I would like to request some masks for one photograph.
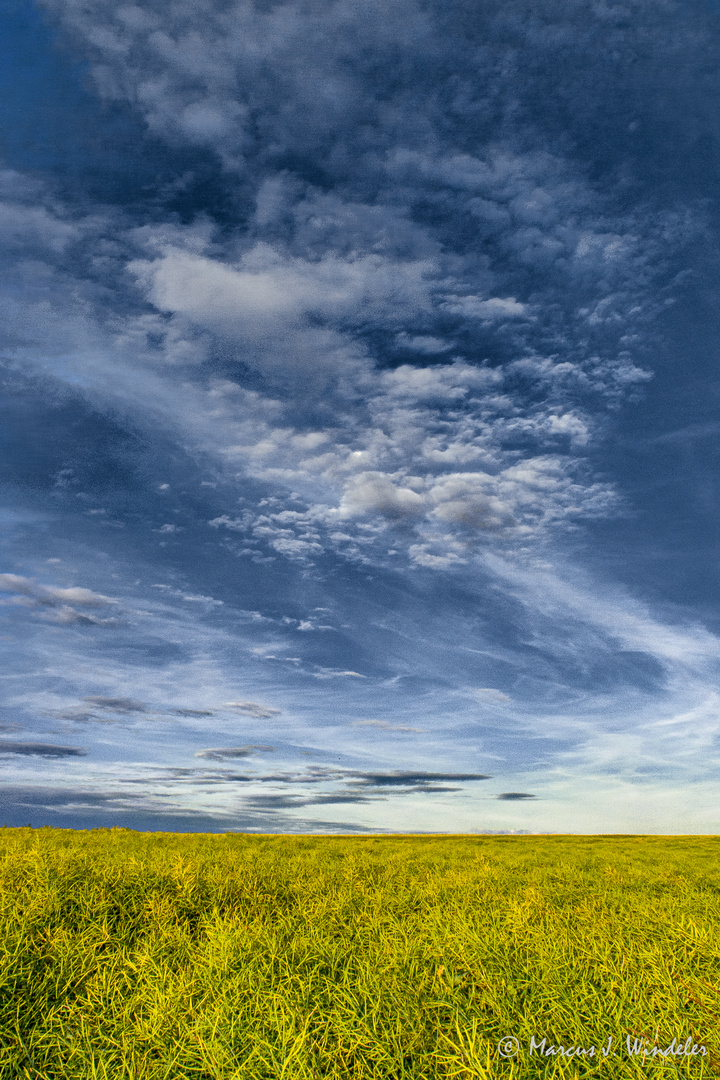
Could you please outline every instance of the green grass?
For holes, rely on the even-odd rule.
[[[720,1077],[720,839],[697,837],[326,837],[148,834],[117,830],[0,829],[0,1077],[176,1080],[428,1078]],[[627,1034],[664,1047],[675,1037],[706,1045],[707,1056],[660,1058],[629,1057],[624,1042]],[[529,1055],[530,1036],[558,1045],[596,1046],[596,1058]],[[499,1057],[498,1039],[515,1035],[521,1047],[515,1060]],[[618,1057],[603,1058],[600,1048],[611,1035]]]

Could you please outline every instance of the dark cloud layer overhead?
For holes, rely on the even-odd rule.
[[[141,5],[75,0],[12,1],[3,55],[0,184],[3,551],[0,588],[7,721],[25,749],[1,754],[7,782],[22,791],[71,783],[90,800],[75,821],[107,820],[91,793],[135,791],[136,821],[233,828],[319,829],[713,831],[718,738],[717,377],[719,15],[707,5],[660,0],[552,0],[547,4],[418,0],[152,0]],[[82,720],[87,754],[61,744]],[[473,782],[491,778],[507,792],[489,796]],[[272,743],[273,773],[258,770]],[[334,802],[332,823],[315,808]],[[59,821],[48,800],[36,812]]]

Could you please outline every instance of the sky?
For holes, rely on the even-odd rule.
[[[720,591],[718,577],[720,14],[712,3],[665,0],[204,0],[42,0],[2,0],[0,159],[0,329],[2,474],[0,824],[183,831],[333,832],[712,833],[720,829]]]

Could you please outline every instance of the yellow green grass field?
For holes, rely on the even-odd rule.
[[[359,1078],[689,1077],[720,1078],[720,839],[701,837],[280,836],[136,833],[122,830],[69,830],[0,829],[1,956],[0,1077],[183,1080]],[[517,1039],[517,1054],[502,1058],[497,1045],[502,1038]]]

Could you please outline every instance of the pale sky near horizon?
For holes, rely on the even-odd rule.
[[[2,0],[0,172],[3,543],[0,573],[3,709],[0,737],[0,823],[175,830],[717,833],[720,634],[718,571],[720,25],[714,5],[663,0],[449,0],[146,0],[140,5],[107,0]]]

